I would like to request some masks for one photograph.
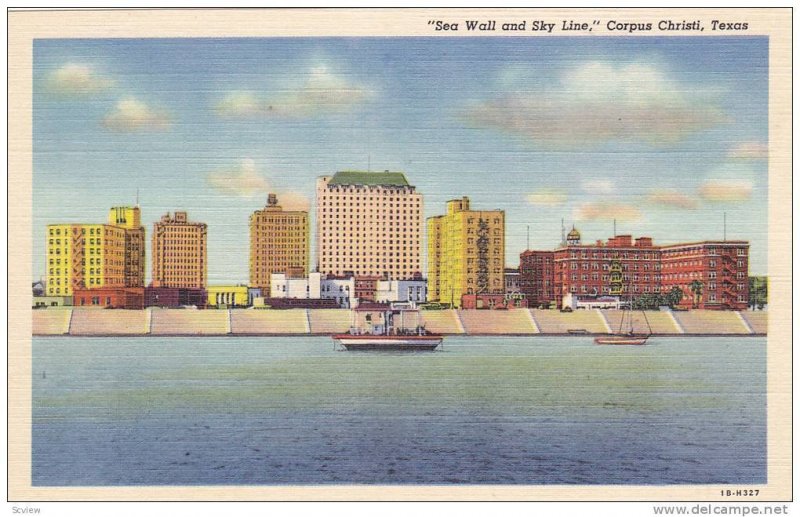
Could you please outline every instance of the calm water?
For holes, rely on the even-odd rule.
[[[599,347],[588,337],[447,338],[442,353],[404,353],[334,352],[330,338],[72,338],[33,338],[33,386],[32,473],[34,485],[369,484],[605,484],[760,483],[766,482],[765,338],[653,338],[647,347]]]

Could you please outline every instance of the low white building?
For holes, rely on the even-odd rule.
[[[324,279],[320,281],[320,294],[322,299],[334,299],[340,308],[350,308],[354,307],[355,280],[353,277],[334,277]]]
[[[284,274],[271,274],[270,297],[275,298],[314,299],[333,299],[340,308],[352,308],[356,306],[355,297],[355,277],[335,277],[323,278],[320,273],[310,273],[308,278],[298,278],[288,277]],[[374,296],[376,302],[403,302],[424,303],[427,298],[427,282],[423,279],[418,280],[377,280]]]
[[[308,277],[297,278],[289,276],[283,273],[272,274],[270,278],[270,297],[275,298],[314,299],[324,298],[321,295],[321,277],[320,273],[311,272]]]
[[[423,279],[418,280],[378,280],[375,297],[375,302],[405,302],[424,303],[427,298],[427,282]]]
[[[564,295],[562,303],[562,308],[569,308],[573,310],[582,309],[621,309],[622,304],[618,297],[607,296],[593,297],[580,297],[573,293],[568,293]]]

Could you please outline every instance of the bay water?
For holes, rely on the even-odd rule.
[[[766,482],[766,337],[653,337],[645,347],[596,346],[590,337],[447,337],[442,351],[422,353],[334,351],[330,337],[33,337],[32,478],[34,486],[414,484],[429,485],[490,484],[593,484],[652,485]]]

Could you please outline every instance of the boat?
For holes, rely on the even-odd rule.
[[[646,315],[643,310],[641,311],[648,328],[648,333],[638,333],[634,332],[632,311],[629,302],[628,306],[624,308],[618,331],[608,335],[594,337],[594,343],[601,345],[645,345],[648,339],[653,333]]]
[[[645,345],[650,335],[638,334],[613,334],[608,336],[599,336],[594,339],[596,344],[605,345]]]
[[[432,351],[439,347],[443,341],[442,335],[429,332],[421,322],[419,309],[410,304],[394,304],[362,303],[352,310],[353,321],[348,332],[331,336],[335,345],[345,350]]]

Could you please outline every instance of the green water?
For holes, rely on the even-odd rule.
[[[765,479],[765,338],[653,338],[647,347],[594,346],[590,337],[540,337],[446,338],[444,351],[429,353],[338,352],[328,338],[34,338],[34,482],[41,484],[95,484],[474,483],[602,483],[757,482]],[[85,463],[90,474],[76,474],[75,463]],[[740,454],[731,457],[729,447],[740,447]],[[177,449],[184,455],[169,459]]]

